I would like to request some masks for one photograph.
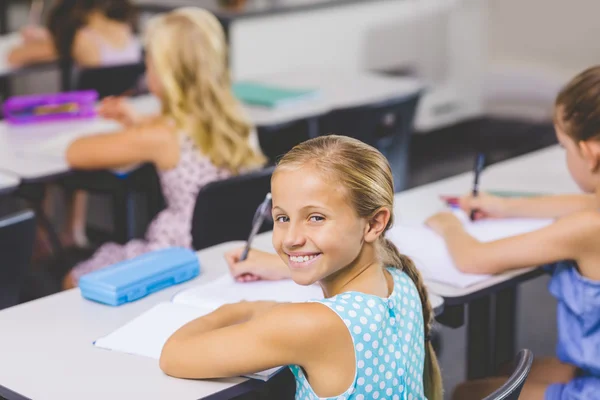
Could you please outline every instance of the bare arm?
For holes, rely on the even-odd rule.
[[[236,376],[260,371],[279,366],[293,364],[306,365],[323,356],[319,344],[333,334],[338,334],[346,329],[342,321],[321,305],[312,303],[286,304],[260,302],[258,303],[241,303],[225,306],[208,315],[195,320],[184,326],[169,338],[162,351],[160,362],[161,369],[167,374],[175,377],[200,379]]]
[[[460,199],[460,207],[468,213],[474,209],[479,210],[478,217],[482,218],[490,217],[495,218],[523,217],[528,218],[556,218],[564,216],[580,211],[593,209],[597,209],[600,205],[596,197],[592,194],[579,194],[548,196],[527,198],[503,198],[483,194],[477,197],[467,196]]]
[[[596,209],[598,206],[598,202],[596,196],[592,194],[573,194],[567,195],[546,196],[537,198],[512,198],[506,199],[506,211],[508,217],[550,218],[559,218],[580,211]]]
[[[172,161],[178,157],[178,149],[176,135],[168,125],[157,123],[153,123],[131,127],[117,133],[101,134],[80,138],[71,143],[67,150],[66,157],[68,164],[74,169],[98,169],[117,168],[140,163],[151,162],[161,169],[167,168],[173,165]]]
[[[16,47],[12,49],[8,55],[8,63],[11,65],[16,67],[25,66],[38,63],[55,61],[58,56],[52,40],[47,40],[41,40],[28,42]]]
[[[434,216],[426,222],[429,226],[442,236],[458,269],[467,273],[492,274],[500,273],[508,270],[526,267],[539,266],[564,260],[574,260],[580,262],[590,255],[590,242],[595,243],[595,238],[600,237],[600,217],[596,211],[584,211],[567,216],[544,228],[525,234],[485,243],[480,242],[465,231],[460,221],[453,215],[449,213],[441,213]]]

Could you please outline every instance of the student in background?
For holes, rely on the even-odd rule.
[[[458,219],[450,213],[440,213],[430,218],[426,223],[443,237],[458,268],[464,272],[488,274],[500,273],[511,269],[544,265],[561,262],[555,267],[549,289],[558,302],[558,334],[557,357],[536,360],[521,395],[525,399],[597,399],[600,389],[600,67],[592,67],[574,78],[557,97],[554,116],[556,135],[561,146],[565,149],[567,166],[574,180],[586,194],[516,199],[497,198],[492,196],[466,197],[460,201],[465,211],[476,210],[479,218],[503,218],[514,217],[557,218],[556,222],[545,228],[527,234],[482,244],[466,233]],[[466,383],[459,386],[454,394],[456,399],[481,399],[501,385],[507,378],[490,378]]]
[[[302,303],[249,302],[227,305],[180,328],[165,344],[160,360],[162,371],[176,377],[201,379],[234,376],[288,364],[296,380],[296,399],[336,398],[353,399],[399,398],[441,400],[442,392],[439,368],[429,339],[432,311],[421,277],[411,260],[401,254],[383,235],[392,226],[394,193],[391,169],[385,157],[375,149],[357,140],[341,136],[324,136],[297,145],[281,159],[272,177],[273,245],[295,282],[302,285],[321,284],[325,299]]]
[[[23,43],[9,53],[8,62],[15,67],[56,60],[58,58],[71,59],[77,67],[97,67],[140,62],[142,55],[141,45],[133,32],[135,21],[135,8],[129,0],[56,0],[49,14],[47,28],[31,25],[22,29]],[[87,208],[87,196],[82,190],[67,194],[67,220],[63,225],[63,231],[60,236],[63,246],[68,247],[73,246],[84,247],[88,244],[85,232]],[[46,214],[52,214],[52,200],[49,195],[45,203]],[[45,244],[39,244],[40,256],[48,250],[43,250]],[[42,234],[39,238],[44,243],[45,239]],[[37,9],[35,2],[31,10]]]
[[[157,167],[167,208],[157,215],[147,230],[144,240],[133,240],[125,245],[110,243],[103,245],[91,259],[76,266],[66,277],[63,283],[66,288],[73,287],[83,274],[150,251],[171,246],[191,247],[191,222],[196,196],[201,187],[209,183],[262,165],[265,158],[251,147],[249,138],[252,127],[243,114],[241,106],[233,95],[227,65],[227,48],[222,27],[212,14],[197,8],[183,8],[157,17],[148,23],[147,42],[147,74],[150,91],[162,102],[162,113],[156,117],[142,118],[122,99],[114,98],[105,100],[100,110],[104,115],[115,119],[124,125],[123,131],[77,139],[69,145],[66,154],[69,164],[76,169],[102,169],[120,167],[132,164],[150,162]]]
[[[36,26],[25,27],[22,31],[23,43],[9,53],[8,62],[14,66],[22,66],[42,62],[54,61],[59,57],[72,60],[78,67],[93,67],[138,62],[141,56],[141,46],[133,31],[135,20],[135,8],[129,0],[56,0],[49,13],[47,28]]]

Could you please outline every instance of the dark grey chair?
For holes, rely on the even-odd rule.
[[[523,348],[518,354],[515,360],[515,368],[509,378],[501,387],[491,394],[482,400],[518,400],[532,365],[533,359],[533,353],[529,350]]]
[[[199,191],[192,220],[192,240],[194,249],[198,250],[221,243],[237,240],[246,240],[251,230],[255,211],[270,190],[270,182],[274,167],[264,169],[233,177],[229,179],[213,182],[205,186]],[[264,222],[258,233],[272,229],[272,221],[269,219]]]

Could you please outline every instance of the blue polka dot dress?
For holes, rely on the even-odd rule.
[[[353,339],[357,364],[354,381],[345,392],[329,399],[354,400],[384,400],[412,400],[425,399],[423,387],[423,373],[425,353],[424,338],[424,326],[421,302],[416,287],[405,273],[395,268],[387,268],[394,280],[394,288],[392,293],[387,299],[358,292],[346,292],[330,298],[317,301],[331,308],[344,321]],[[296,400],[308,400],[323,399],[315,394],[302,369],[293,364],[290,368],[296,379]]]

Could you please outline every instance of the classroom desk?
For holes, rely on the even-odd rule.
[[[491,374],[497,364],[512,358],[515,353],[514,333],[515,327],[516,289],[519,283],[543,274],[540,269],[528,268],[491,277],[485,281],[465,288],[459,288],[427,280],[427,287],[434,293],[441,295],[445,302],[445,317],[450,317],[452,325],[465,318],[465,307],[468,311],[467,322],[468,353],[467,358],[467,378],[478,378]],[[481,190],[504,190],[537,192],[553,194],[568,193],[580,193],[579,189],[570,176],[565,164],[563,150],[557,145],[493,165],[484,170],[481,179]],[[473,178],[470,172],[402,192],[396,195],[395,210],[398,220],[408,223],[420,223],[431,214],[444,208],[438,195],[464,194],[470,192]]]
[[[182,399],[193,400],[210,396],[210,399],[227,399],[261,386],[263,382],[237,378],[210,380],[181,380],[168,377],[161,372],[155,360],[96,348],[92,344],[94,340],[115,330],[159,302],[168,301],[177,291],[215,279],[228,271],[223,255],[224,251],[243,245],[243,242],[228,242],[198,252],[202,270],[200,276],[189,282],[158,292],[138,301],[115,308],[95,303],[82,298],[78,288],[0,311],[0,325],[2,329],[0,352],[3,361],[0,365],[0,394],[9,400],[38,399],[138,399]],[[262,247],[270,245],[270,234],[257,237],[257,244]],[[437,310],[441,309],[443,301],[440,297],[431,296]]]
[[[0,172],[0,195],[9,193],[14,190],[18,187],[20,181],[18,177],[13,174],[8,173]]]
[[[255,78],[260,82],[301,87],[319,88],[320,94],[318,98],[286,107],[274,109],[246,106],[244,107],[254,125],[272,125],[302,119],[313,119],[316,126],[316,118],[336,108],[361,105],[398,98],[416,96],[423,87],[416,79],[385,77],[365,73],[308,70]],[[112,121],[97,118],[90,120],[86,120],[15,126],[0,122],[0,168],[13,172],[27,182],[48,180],[70,171],[68,166],[57,150],[63,147],[65,142],[73,138],[96,133],[107,132],[119,129],[120,125]],[[159,111],[159,102],[150,95],[132,99],[132,104],[141,114],[151,114]]]
[[[274,125],[298,120],[315,118],[336,109],[370,104],[394,99],[409,98],[417,95],[426,88],[419,80],[413,78],[384,76],[372,73],[346,70],[307,68],[309,69],[295,69],[275,74],[253,76],[244,80],[283,87],[306,89],[317,89],[319,93],[317,97],[298,102],[288,106],[273,108],[243,105],[254,125]],[[138,111],[147,114],[159,111],[159,103],[152,95],[146,95],[131,100]]]

